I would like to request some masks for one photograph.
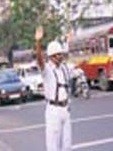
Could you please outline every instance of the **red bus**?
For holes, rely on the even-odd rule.
[[[74,43],[73,45],[71,44],[71,52],[74,54],[83,56],[84,61],[83,59],[80,63],[79,66],[84,70],[87,77],[89,83],[92,84],[97,84],[101,90],[107,90],[112,87],[113,87],[113,23],[106,23],[108,24],[100,25],[97,27],[95,27],[87,29],[82,29],[78,30],[77,34],[76,34]],[[85,57],[86,55],[87,59],[85,59]]]

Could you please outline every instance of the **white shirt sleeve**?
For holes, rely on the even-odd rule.
[[[67,64],[68,67],[70,78],[73,78],[74,76],[74,64],[70,63]]]

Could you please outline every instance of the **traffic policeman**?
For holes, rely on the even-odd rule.
[[[64,54],[64,50],[61,44],[57,41],[53,41],[48,44],[47,49],[47,54],[48,58],[47,62],[44,58],[43,52],[42,50],[41,41],[44,35],[44,32],[42,27],[41,27],[36,30],[35,38],[36,40],[36,48],[37,60],[42,72],[43,80],[44,78],[44,83],[45,97],[47,102],[45,114],[46,130],[46,145],[47,151],[71,151],[71,125],[70,120],[69,101],[70,103],[69,96],[69,80],[70,76],[69,75],[69,71],[67,68],[66,64],[63,63]]]

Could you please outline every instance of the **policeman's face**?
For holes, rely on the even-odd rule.
[[[51,58],[54,62],[54,63],[58,65],[63,61],[64,57],[62,53],[58,53],[56,54],[51,56]]]

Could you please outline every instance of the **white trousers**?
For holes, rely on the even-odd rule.
[[[70,112],[68,111],[68,107],[60,107],[53,105],[47,104],[45,115],[46,125],[46,145],[47,151],[71,151],[71,129],[70,116]]]

